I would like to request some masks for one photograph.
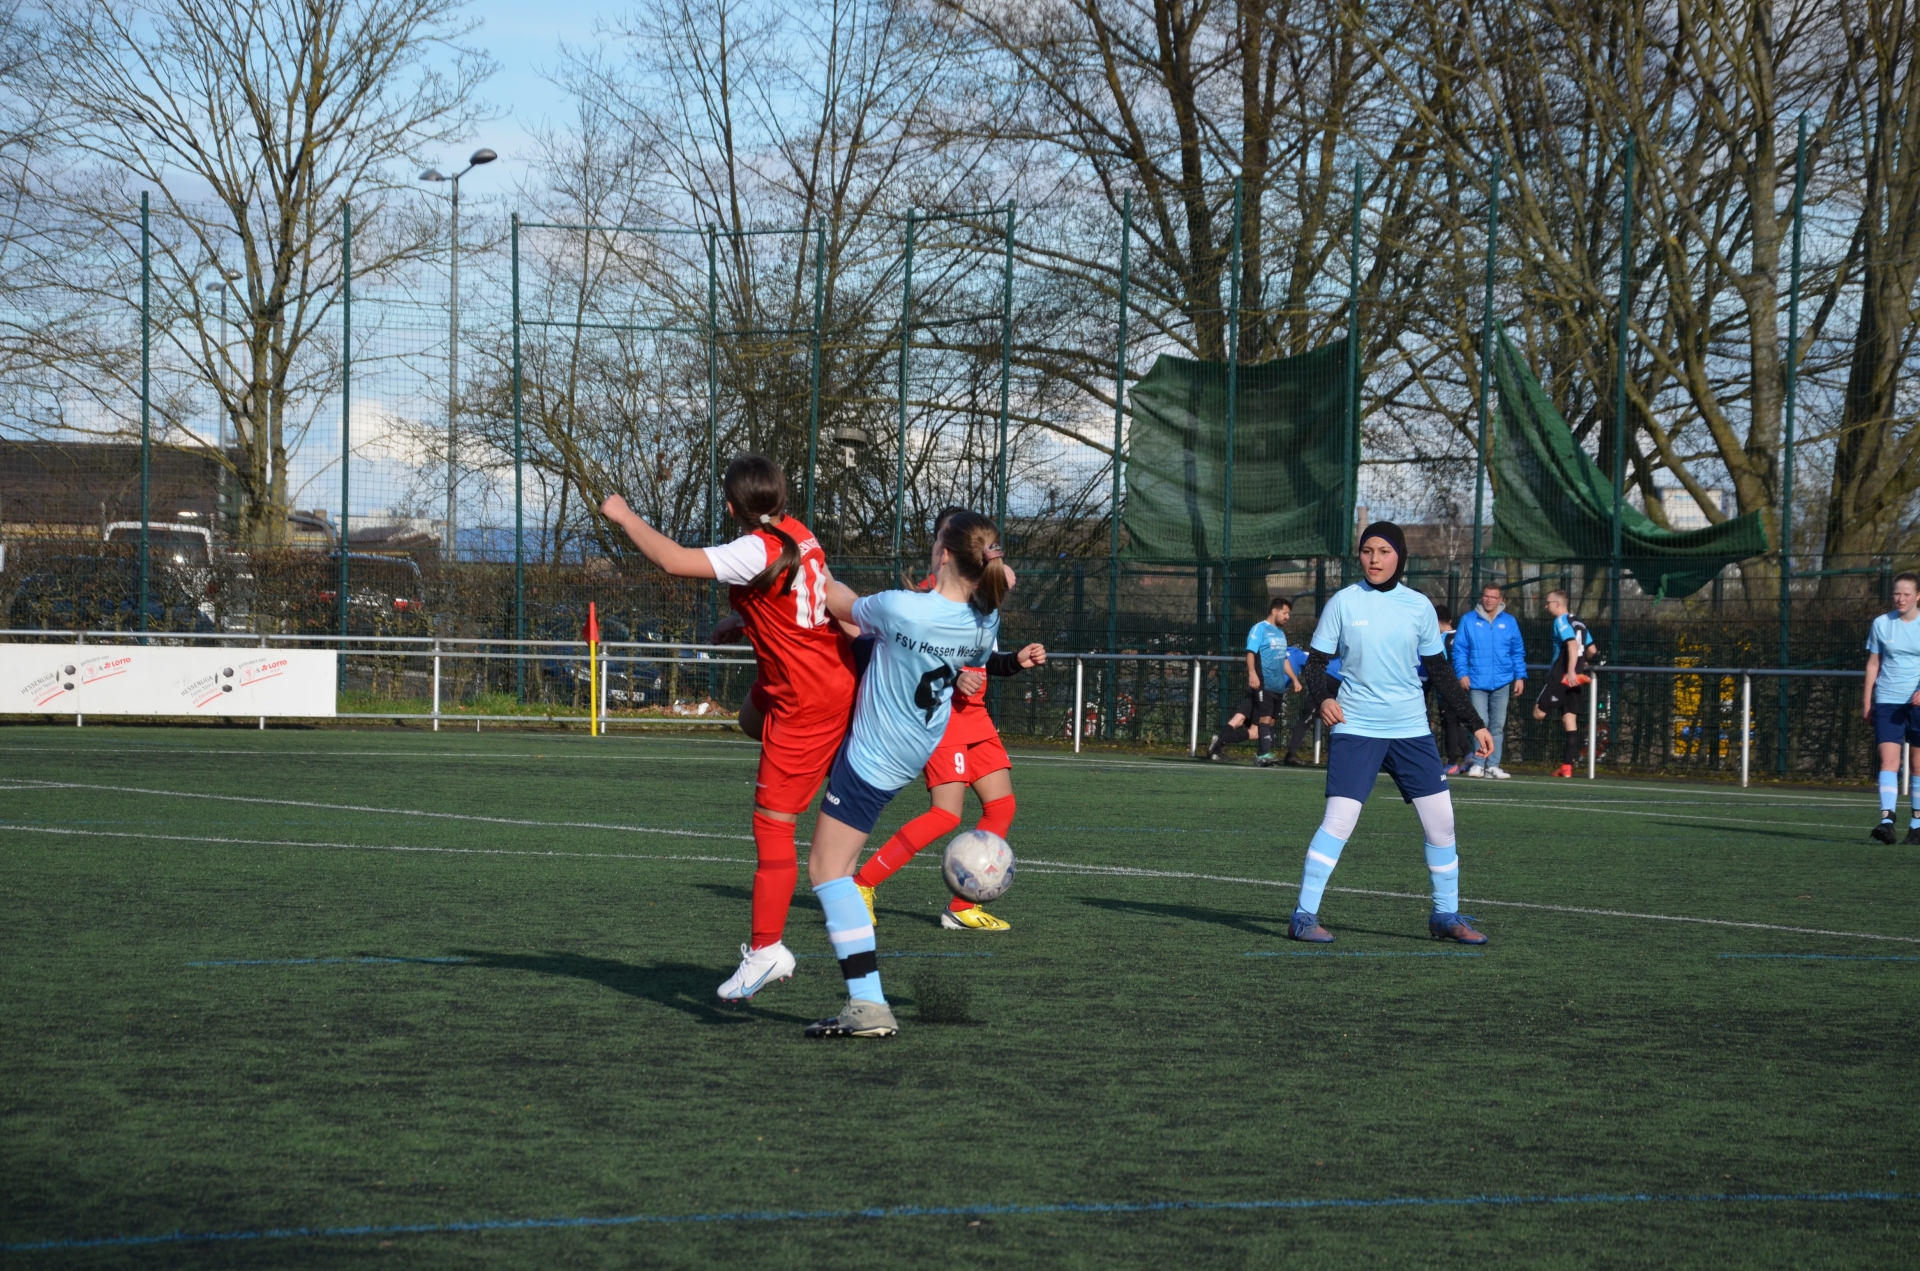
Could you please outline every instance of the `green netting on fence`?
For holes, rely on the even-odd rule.
[[[1132,426],[1123,517],[1129,559],[1166,562],[1340,556],[1348,550],[1352,468],[1357,453],[1350,431],[1347,342],[1343,339],[1296,357],[1237,367],[1232,451],[1231,544],[1227,544],[1227,365],[1162,355],[1131,390]]]
[[[1613,501],[1612,481],[1576,442],[1569,427],[1502,329],[1498,326],[1493,368],[1498,390],[1498,435],[1489,455],[1495,488],[1493,554],[1543,562],[1608,562],[1611,556]],[[1757,511],[1701,529],[1680,531],[1662,528],[1629,504],[1621,509],[1621,565],[1646,592],[1662,598],[1685,597],[1708,585],[1725,566],[1769,551],[1768,540]]]

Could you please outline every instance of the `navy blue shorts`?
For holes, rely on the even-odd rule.
[[[1392,776],[1405,801],[1449,791],[1439,750],[1431,732],[1404,738],[1377,738],[1335,733],[1330,740],[1325,796],[1348,798],[1363,802],[1369,797],[1378,775],[1383,771]]]
[[[828,777],[822,804],[822,813],[864,833],[871,833],[883,809],[902,788],[880,789],[867,782],[854,771],[848,759],[848,748],[844,740]]]
[[[1904,742],[1920,747],[1920,707],[1909,704],[1875,703],[1873,710],[1873,718],[1876,742],[1898,744]]]

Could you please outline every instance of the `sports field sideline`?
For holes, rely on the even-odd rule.
[[[1017,754],[1019,883],[994,910],[1015,925],[1007,934],[943,931],[933,850],[879,892],[881,969],[903,1031],[890,1042],[805,1042],[801,1026],[838,1006],[844,991],[804,884],[788,932],[800,974],[737,1007],[713,997],[746,933],[752,743],[674,738],[14,727],[0,730],[0,978],[5,984],[2,1262],[38,1266],[821,1266],[1874,1266],[1913,1265],[1920,1242],[1920,849],[1871,844],[1872,791],[1752,790],[1646,782],[1456,782],[1464,906],[1492,937],[1484,951],[1430,943],[1418,824],[1382,781],[1320,911],[1339,941],[1322,949],[1285,940],[1304,847],[1321,813],[1321,774],[1139,757]],[[926,806],[912,789],[890,807],[884,831]]]

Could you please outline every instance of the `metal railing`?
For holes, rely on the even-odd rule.
[[[664,715],[612,713],[615,696],[632,708],[643,673],[659,686],[671,673],[712,691],[715,675],[757,665],[751,646],[672,641],[602,642],[598,655],[606,672],[593,680],[596,701],[583,706],[536,702],[536,710],[517,714],[471,713],[447,702],[448,669],[487,663],[540,663],[576,692],[588,682],[586,641],[415,636],[4,630],[0,640],[83,645],[136,643],[260,648],[287,647],[332,648],[363,668],[379,659],[421,663],[429,710],[350,708],[342,716],[430,722],[436,732],[448,724],[559,722],[596,715],[606,726],[725,726],[734,718],[726,706],[710,714],[674,713],[678,698],[667,692]],[[1751,783],[1755,756],[1754,681],[1861,680],[1861,670],[1722,666],[1601,666],[1596,666],[1586,688],[1586,776],[1597,780],[1603,749],[1617,772],[1638,766],[1731,769],[1736,756],[1741,786]],[[1090,738],[1166,742],[1183,735],[1189,757],[1198,757],[1208,697],[1233,697],[1226,669],[1243,664],[1243,655],[1077,651],[1050,653],[1048,668],[1011,683],[1020,696],[995,706],[1003,733],[1068,738],[1077,754]],[[1626,701],[1632,677],[1697,678],[1691,708],[1681,709],[1678,690],[1636,704]],[[1061,730],[1059,676],[1071,664],[1071,709]],[[1843,756],[1852,749],[1852,736],[1845,727],[1819,754]],[[744,692],[750,677],[743,674],[709,701]],[[1826,711],[1859,712],[1842,696],[1826,705]],[[1101,680],[1097,704],[1089,690],[1089,670]],[[1134,664],[1133,677],[1120,687],[1120,664]],[[1314,763],[1320,760],[1321,729],[1314,727]],[[1640,734],[1632,747],[1623,743],[1628,725]],[[1549,670],[1544,664],[1527,664],[1530,676]],[[1737,682],[1737,709],[1725,685]],[[1610,731],[1606,744],[1600,735],[1603,716]],[[1547,720],[1548,737],[1558,737],[1557,726]],[[994,682],[1004,695],[1009,681]],[[624,674],[625,690],[613,687]]]

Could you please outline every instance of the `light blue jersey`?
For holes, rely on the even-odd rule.
[[[847,760],[860,779],[881,790],[896,791],[918,778],[947,727],[953,683],[964,666],[982,666],[995,645],[1000,615],[981,613],[968,604],[951,601],[936,593],[896,590],[858,598],[851,612],[863,635],[874,635],[872,659],[861,680],[847,747]]]
[[[1263,688],[1270,692],[1283,692],[1288,682],[1289,652],[1288,639],[1284,630],[1263,619],[1249,630],[1246,645],[1247,651],[1257,654],[1261,673]]]
[[[1433,604],[1422,594],[1403,585],[1380,591],[1363,581],[1342,589],[1329,600],[1312,637],[1311,649],[1343,659],[1343,677],[1337,699],[1346,719],[1331,730],[1338,734],[1391,739],[1430,735],[1425,699],[1418,671],[1420,657],[1442,654],[1444,646]]]
[[[1868,652],[1880,654],[1880,664],[1874,694],[1875,704],[1906,704],[1920,688],[1920,614],[1910,621],[1902,621],[1897,613],[1889,612],[1874,619],[1865,647]]]

